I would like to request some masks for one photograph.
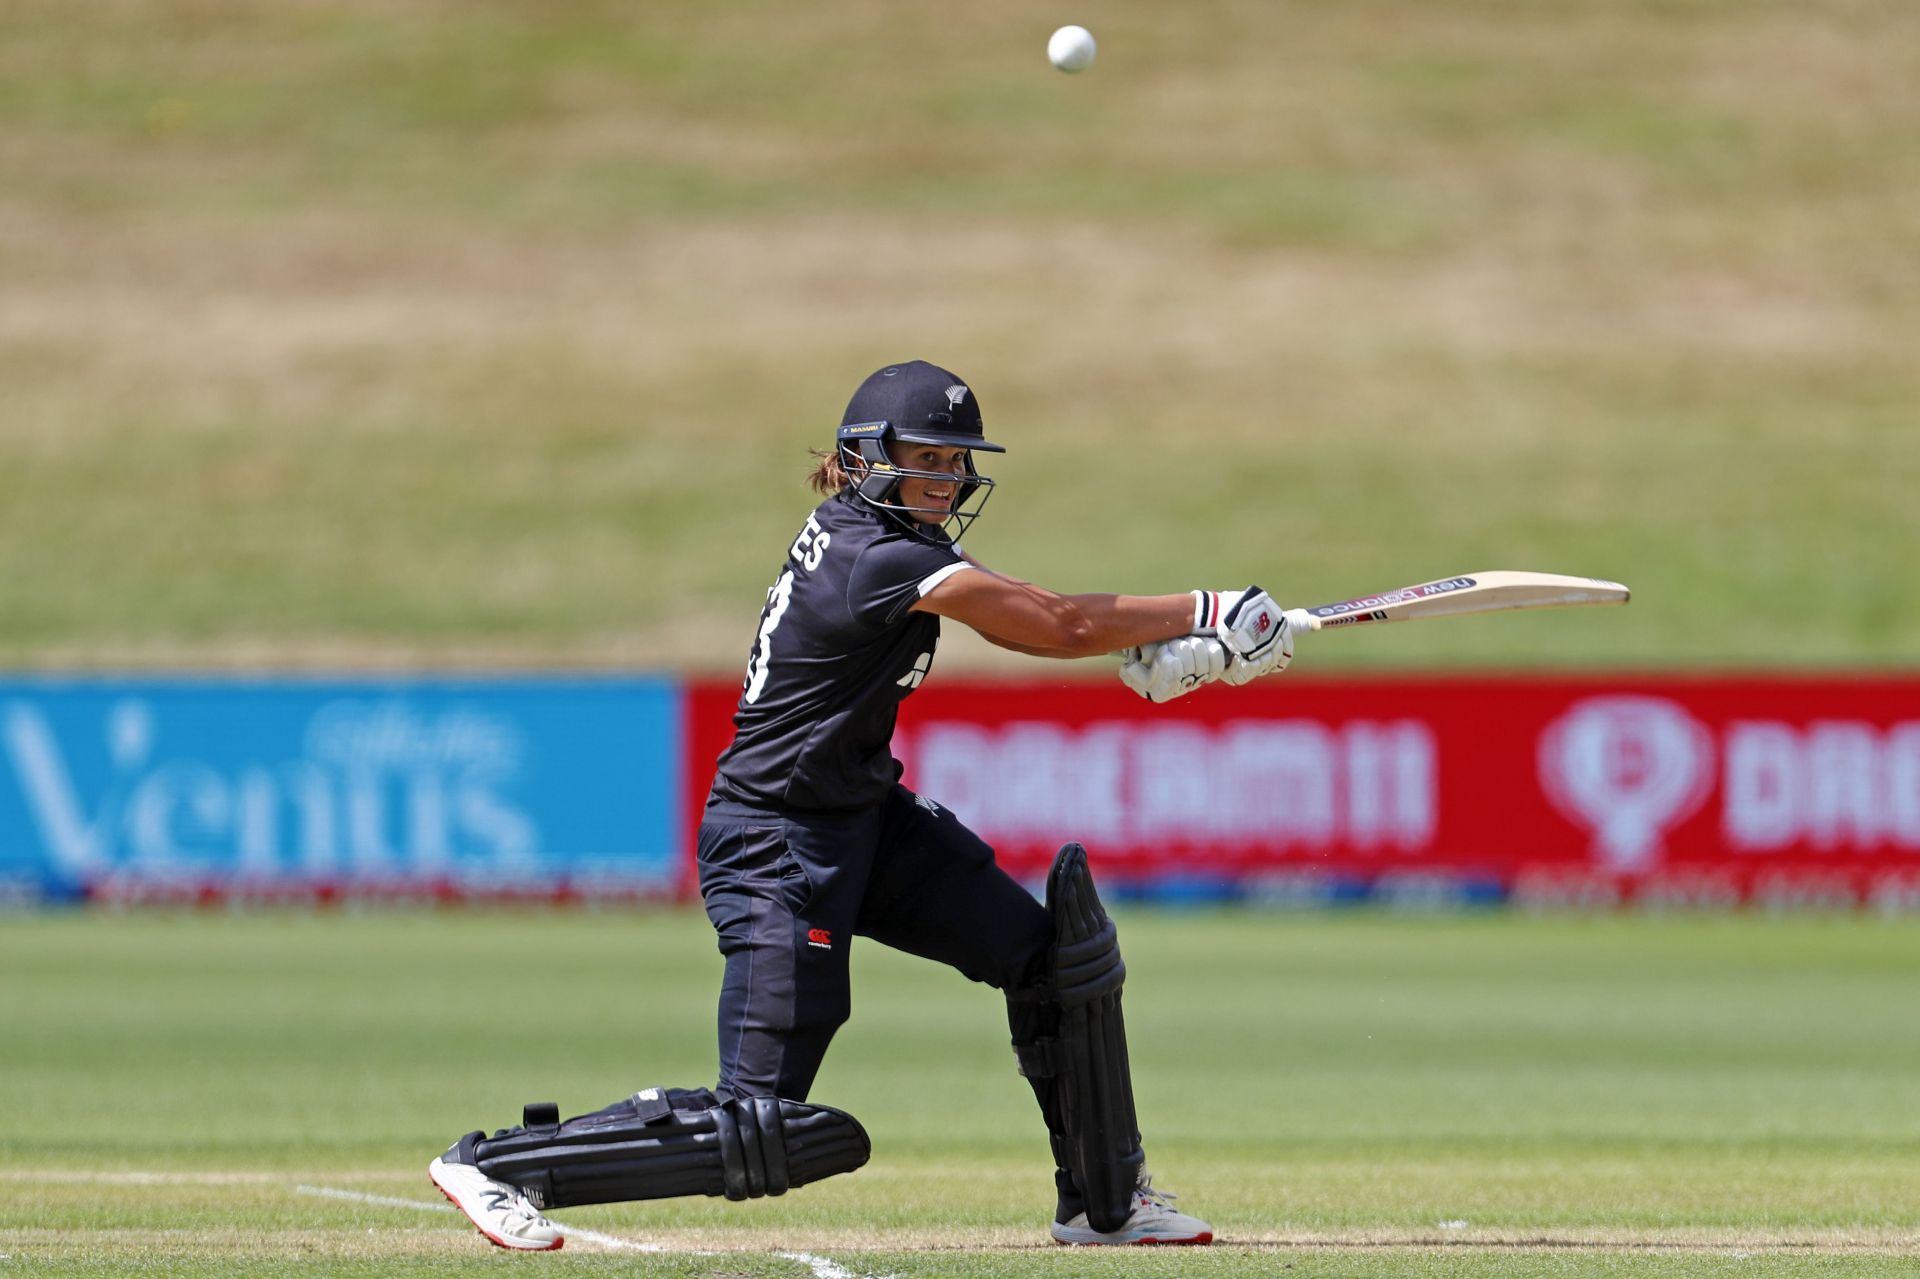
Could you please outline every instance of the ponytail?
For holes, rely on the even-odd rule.
[[[838,451],[816,450],[809,451],[817,462],[808,477],[808,484],[818,493],[824,496],[831,496],[848,487],[851,481],[842,464]]]

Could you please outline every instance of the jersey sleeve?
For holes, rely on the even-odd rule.
[[[971,567],[953,547],[900,538],[876,542],[863,550],[856,561],[848,579],[848,607],[855,620],[864,625],[877,628],[896,624],[913,605],[948,577]]]

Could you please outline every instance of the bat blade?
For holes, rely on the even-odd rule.
[[[1524,571],[1501,570],[1476,573],[1422,583],[1304,610],[1314,630],[1376,622],[1392,622],[1518,609],[1627,603],[1631,596],[1628,586],[1603,579]]]

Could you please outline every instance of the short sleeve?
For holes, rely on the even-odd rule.
[[[903,538],[891,538],[874,543],[861,552],[852,569],[848,583],[848,607],[854,618],[863,625],[878,628],[898,623],[912,605],[950,576],[971,567],[951,546]]]

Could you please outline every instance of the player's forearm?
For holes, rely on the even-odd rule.
[[[913,607],[954,619],[1004,647],[1051,658],[1087,657],[1188,634],[1195,626],[1196,595],[1192,592],[1161,596],[1131,596],[1100,593],[1065,595],[976,566],[976,570],[952,574],[930,591]]]
[[[1060,659],[1068,659],[1080,656],[1080,654],[1030,645],[1007,639],[979,630],[981,637],[998,647],[1030,656]]]
[[[1047,602],[1057,631],[1046,642],[1030,647],[1037,655],[1067,659],[1094,656],[1187,634],[1193,628],[1194,596],[1190,591],[1174,595],[1148,597],[1104,594],[1057,595]]]

